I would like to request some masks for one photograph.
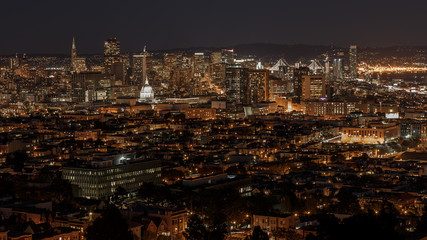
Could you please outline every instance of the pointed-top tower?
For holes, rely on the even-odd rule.
[[[73,36],[72,43],[71,58],[71,59],[75,59],[77,56],[77,52],[75,43],[75,39]]]
[[[147,73],[146,60],[146,56],[147,54],[146,49],[146,45],[144,45],[143,51],[142,68],[142,80],[143,82],[145,78],[146,81],[148,81]],[[146,84],[147,85],[149,83],[146,83]]]
[[[70,72],[73,73],[78,73],[84,71],[86,71],[86,62],[85,58],[79,57],[77,55],[77,51],[75,42],[75,38],[73,36],[72,42],[71,57]]]

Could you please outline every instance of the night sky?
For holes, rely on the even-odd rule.
[[[121,42],[123,52],[141,50],[144,44],[148,44],[148,49],[165,49],[198,46],[218,47],[238,44],[263,42],[267,43],[328,45],[332,42],[336,45],[346,46],[353,43],[362,46],[421,45],[427,45],[427,0],[362,0],[358,1],[344,0],[279,0],[275,1],[261,0],[214,0],[210,1],[194,0],[164,0],[140,1],[116,0],[77,0],[73,1],[63,0],[12,0],[2,1],[0,18],[1,22],[0,54],[23,53],[69,53],[72,37],[76,36],[78,53],[102,53],[103,41],[111,36],[116,36]]]

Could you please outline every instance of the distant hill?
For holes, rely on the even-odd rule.
[[[285,58],[288,62],[295,62],[302,58],[306,60],[317,58],[322,54],[328,51],[331,48],[328,46],[304,45],[300,44],[296,45],[280,44],[259,43],[247,44],[236,45],[232,47],[238,54],[249,55],[254,55],[258,58],[265,60],[276,59],[281,57]]]
[[[261,59],[264,61],[275,60],[281,57],[285,58],[288,62],[295,62],[300,59],[308,60],[319,57],[322,54],[328,51],[331,48],[327,46],[313,45],[307,45],[299,44],[295,45],[283,44],[257,43],[251,44],[240,44],[218,48],[214,47],[195,47],[187,48],[171,49],[159,50],[153,51],[158,53],[169,52],[194,52],[201,51],[199,52],[210,51],[219,51],[222,49],[234,49],[236,53],[240,56],[256,56],[256,59]]]

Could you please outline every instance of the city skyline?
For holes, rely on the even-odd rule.
[[[362,47],[395,46],[423,46],[427,40],[427,35],[420,30],[423,26],[422,12],[427,3],[416,0],[417,5],[402,4],[398,1],[358,1],[358,4],[337,1],[319,2],[307,0],[306,1],[290,2],[269,1],[263,4],[257,1],[238,1],[228,2],[220,1],[210,5],[192,1],[178,2],[170,1],[156,2],[144,1],[140,2],[128,1],[118,4],[111,1],[93,1],[86,3],[82,1],[73,1],[68,4],[46,1],[36,4],[30,1],[23,1],[18,4],[14,2],[5,2],[5,9],[11,9],[0,17],[7,23],[3,27],[4,38],[0,41],[0,54],[12,54],[16,52],[37,53],[67,53],[69,49],[69,39],[75,36],[81,54],[102,52],[102,47],[98,44],[109,37],[117,36],[123,43],[123,52],[138,52],[147,44],[152,50],[195,47],[223,47],[237,44],[256,43],[327,45],[333,43],[340,46],[355,44]]]
[[[219,1],[205,2],[192,0],[88,1],[36,1],[23,0],[1,4],[7,10],[1,15],[3,35],[0,42],[0,240],[315,240],[358,239],[427,240],[427,33],[423,32],[425,2],[415,0],[410,4],[395,0],[323,1],[306,0],[294,1]]]

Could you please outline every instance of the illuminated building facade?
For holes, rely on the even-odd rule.
[[[340,131],[342,132],[341,137],[341,143],[349,143],[372,144],[383,144],[389,141],[400,137],[400,126],[395,123],[391,123],[387,124],[372,124],[368,127],[345,127]]]
[[[142,102],[148,102],[153,100],[154,98],[154,92],[151,86],[149,85],[148,78],[146,78],[146,81],[143,87],[141,88],[139,100],[137,101]]]
[[[85,58],[77,57],[77,51],[74,37],[72,41],[71,60],[71,67],[70,69],[72,73],[79,73],[85,71],[86,71],[86,60]]]
[[[354,80],[355,79],[357,78],[357,46],[355,45],[351,45],[349,49],[349,73],[350,79]]]
[[[141,55],[133,55],[132,59],[133,61],[132,73],[133,77],[132,81],[132,85],[140,85],[143,81],[144,55],[140,54]]]
[[[161,160],[154,160],[142,161],[132,160],[127,156],[114,157],[116,159],[111,159],[93,160],[90,165],[74,167],[64,167],[62,177],[78,187],[77,196],[92,199],[99,199],[106,198],[113,195],[117,187],[122,187],[129,192],[135,192],[145,182],[151,182],[159,185],[161,181]]]
[[[344,79],[344,55],[345,57],[344,51],[343,51],[339,49],[335,51],[333,62],[333,76],[334,80],[340,80]]]
[[[260,69],[258,70],[249,70],[249,98],[251,103],[256,103],[264,101],[267,101],[269,97],[269,70]]]
[[[232,102],[236,104],[247,104],[250,102],[249,95],[249,72],[248,68],[244,68],[237,66],[231,66],[226,68],[225,79],[226,91],[227,99]]]
[[[109,38],[108,40],[104,42],[104,60],[105,72],[109,75],[111,71],[111,67],[113,63],[119,61],[120,57],[120,42],[116,39],[118,38]]]
[[[187,108],[185,111],[185,115],[186,119],[199,119],[203,120],[203,121],[216,119],[216,111],[218,111],[214,108]]]
[[[297,103],[300,103],[302,96],[302,86],[303,76],[304,76],[308,75],[310,71],[308,67],[302,67],[300,68],[294,69],[293,79],[293,94]]]
[[[370,109],[370,105],[366,103],[356,102],[334,101],[311,100],[302,102],[303,108],[304,113],[312,116],[335,115],[346,115],[350,113],[355,112],[369,113]]]
[[[301,93],[302,99],[318,99],[326,97],[325,76],[321,75],[303,75],[302,78]]]

